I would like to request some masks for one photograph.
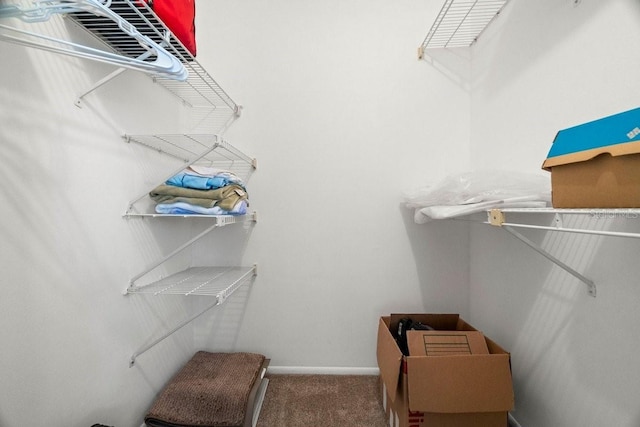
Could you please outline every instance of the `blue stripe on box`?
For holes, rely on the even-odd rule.
[[[602,147],[636,141],[640,141],[640,108],[636,108],[631,110],[603,118],[567,129],[559,131],[547,156],[549,158]]]

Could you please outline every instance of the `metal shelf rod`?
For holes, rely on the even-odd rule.
[[[518,228],[534,229],[564,232],[583,234],[608,236],[613,237],[636,238],[636,239],[640,238],[640,233],[636,233],[622,232],[599,230],[577,229],[567,228],[563,227],[545,226],[525,224],[509,223],[504,222],[501,226],[506,226]],[[489,224],[491,223],[485,220],[484,224]]]

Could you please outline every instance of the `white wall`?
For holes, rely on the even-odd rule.
[[[640,372],[637,362],[640,315],[637,308],[640,298],[637,288],[639,241],[616,238],[527,231],[522,232],[569,265],[594,280],[597,286],[597,298],[588,297],[586,286],[501,230],[478,225],[471,229],[470,308],[472,322],[511,351],[516,393],[516,418],[526,427],[560,426],[564,427],[637,426],[640,422],[640,411],[637,406]],[[636,107],[640,85],[636,76],[640,60],[636,53],[640,45],[640,3],[634,0],[583,0],[576,4],[571,0],[542,0],[533,2],[513,0],[472,49],[472,125],[471,152],[475,168],[510,168],[532,172],[539,171],[557,130]],[[568,219],[568,225],[590,228],[640,232],[638,218],[602,218],[589,216]],[[534,218],[528,220],[549,224],[552,218]]]
[[[2,222],[0,229],[0,253],[3,295],[0,299],[0,344],[0,426],[87,426],[98,422],[121,426],[138,426],[153,396],[193,351],[193,332],[184,330],[164,342],[155,353],[145,354],[134,368],[128,368],[130,355],[192,311],[184,301],[127,297],[122,295],[131,277],[177,245],[190,230],[188,224],[151,224],[142,220],[121,218],[129,202],[178,166],[157,153],[123,142],[122,135],[156,129],[163,133],[180,127],[174,118],[181,114],[171,95],[161,92],[146,76],[130,72],[85,98],[80,109],[74,105],[77,96],[111,71],[113,67],[1,42],[2,65],[1,70],[0,138]],[[37,27],[40,32],[90,42],[76,27],[57,18]],[[165,109],[149,108],[155,104],[165,105]],[[173,264],[186,261],[179,255]]]
[[[122,142],[121,134],[183,132],[182,107],[146,77],[129,71],[85,98],[81,109],[74,106],[76,96],[114,68],[1,42],[0,184],[3,212],[0,240],[2,283],[0,343],[0,426],[87,426],[97,422],[120,426],[138,426],[156,393],[197,348],[264,352],[275,366],[359,368],[375,368],[375,332],[377,316],[399,310],[468,312],[468,229],[450,225],[416,226],[402,203],[401,192],[469,167],[469,125],[468,60],[461,58],[452,69],[417,60],[415,52],[439,6],[408,1],[249,1],[240,2],[198,1],[199,61],[244,108],[243,117],[227,132],[230,141],[259,160],[259,168],[248,185],[252,204],[260,215],[256,227],[222,228],[206,238],[194,255],[197,263],[259,263],[259,275],[252,287],[200,319],[140,357],[133,368],[127,367],[131,354],[207,303],[179,299],[121,295],[130,278],[205,226],[199,223],[121,218],[129,201],[150,188],[177,166],[160,155]],[[39,31],[88,42],[82,32],[55,18]],[[173,264],[188,262],[182,255]]]
[[[402,206],[402,192],[468,166],[469,88],[427,63],[417,60],[416,51],[439,7],[430,3],[374,1],[261,1],[235,2],[211,1],[199,3],[199,16],[210,24],[198,26],[200,37],[212,46],[202,51],[199,59],[245,107],[241,118],[227,133],[228,139],[244,146],[258,158],[258,167],[248,193],[259,218],[248,242],[244,263],[258,262],[259,275],[251,292],[237,340],[237,348],[260,351],[272,358],[272,366],[301,367],[378,367],[375,359],[376,321],[380,315],[401,310],[467,311],[467,229],[450,226],[419,227],[412,223],[412,213]],[[218,339],[207,323],[197,338],[214,347]],[[441,245],[453,236],[455,245]]]

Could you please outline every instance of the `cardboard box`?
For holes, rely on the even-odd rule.
[[[557,208],[633,208],[640,207],[640,107],[560,131],[556,136],[542,168],[551,172],[552,196],[552,205]]]
[[[506,427],[508,423],[508,411],[512,409],[514,402],[509,353],[485,336],[482,336],[487,349],[486,354],[459,354],[403,356],[391,331],[397,330],[399,319],[406,317],[430,325],[438,331],[478,331],[455,314],[394,314],[379,318],[377,356],[382,384],[380,388],[390,427]],[[410,334],[414,337],[421,334]]]

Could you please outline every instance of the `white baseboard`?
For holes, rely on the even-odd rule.
[[[304,374],[327,375],[372,375],[376,376],[379,375],[379,368],[375,367],[366,368],[360,367],[316,367],[294,366],[269,366],[266,372],[273,374]]]

